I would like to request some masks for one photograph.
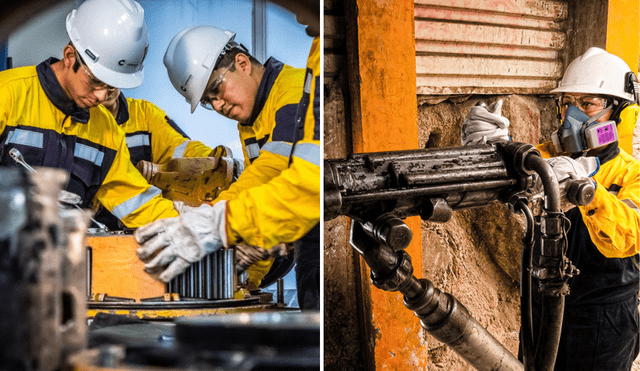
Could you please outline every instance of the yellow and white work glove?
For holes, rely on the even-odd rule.
[[[561,202],[565,211],[566,206],[569,202],[567,198],[567,192],[568,186],[572,180],[583,179],[587,179],[592,182],[595,188],[597,184],[591,177],[595,175],[600,169],[600,163],[598,157],[582,157],[575,159],[565,156],[559,156],[546,159],[547,163],[552,167],[558,181],[561,195]],[[543,193],[543,185],[539,176],[534,173],[534,194]]]
[[[226,223],[226,201],[220,201],[212,206],[205,204],[198,207],[192,207],[186,206],[180,202],[173,202],[180,215],[176,217],[159,220],[137,229],[134,235],[137,242],[142,245],[135,251],[137,255],[144,263],[145,271],[157,277],[159,281],[167,282],[186,270],[191,264],[201,260],[205,256],[227,246]]]
[[[509,120],[501,115],[501,110],[503,103],[501,99],[487,107],[483,106],[475,106],[471,107],[469,112],[464,121],[461,130],[461,140],[463,145],[475,145],[484,144],[499,139],[510,140],[508,132]]]

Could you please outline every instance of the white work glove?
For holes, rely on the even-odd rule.
[[[63,207],[64,208],[71,208],[75,206],[76,205],[80,204],[82,198],[78,195],[64,190],[61,190],[58,196],[58,200]]]
[[[463,145],[475,145],[484,144],[499,139],[510,140],[508,133],[509,120],[501,115],[501,110],[503,103],[501,99],[487,107],[483,106],[472,106],[463,123],[461,131],[461,139]]]
[[[160,281],[167,282],[186,270],[191,264],[201,260],[205,256],[227,246],[226,223],[226,201],[221,201],[212,206],[204,204],[196,208],[187,206],[180,202],[173,202],[180,215],[176,217],[159,220],[137,229],[134,235],[137,242],[142,245],[135,251],[137,255],[145,264],[145,271],[157,277]]]
[[[596,157],[582,157],[575,159],[565,156],[559,156],[546,159],[547,163],[552,167],[558,181],[561,195],[561,201],[564,211],[567,207],[569,202],[566,196],[567,187],[571,180],[587,178],[597,187],[597,183],[590,178],[599,171],[600,167],[599,159]],[[534,178],[535,182],[534,187],[534,193],[539,193],[543,192],[543,185],[539,176],[535,173]]]

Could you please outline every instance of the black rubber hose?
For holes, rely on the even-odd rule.
[[[563,295],[557,296],[542,295],[542,305],[540,333],[536,347],[534,359],[535,370],[540,371],[553,370],[555,365],[561,333],[565,299]],[[553,170],[549,164],[543,159],[537,155],[530,155],[525,158],[525,166],[532,170],[538,174],[543,184],[545,195],[545,210],[547,214],[556,215],[562,213],[559,187],[557,179]]]
[[[531,282],[532,282],[530,273],[528,269],[531,265],[533,257],[534,235],[534,218],[531,211],[524,201],[518,201],[515,206],[516,211],[522,212],[525,217],[526,223],[525,233],[522,240],[523,244],[521,259],[521,282],[520,287],[521,309],[521,338],[523,361],[525,371],[534,371],[534,358],[535,350],[534,345],[532,315]]]

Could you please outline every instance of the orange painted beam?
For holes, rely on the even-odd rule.
[[[608,5],[606,48],[607,51],[622,58],[636,74],[639,70],[640,46],[640,2],[637,0],[609,0]]]
[[[357,0],[357,11],[359,88],[359,99],[354,110],[360,115],[353,120],[353,152],[389,151],[418,148],[415,37],[413,0],[384,1],[374,0]],[[383,291],[371,286],[371,309],[375,338],[374,346],[376,370],[389,369],[400,370],[423,369],[427,366],[427,351],[421,336],[422,332],[418,318],[404,306],[402,294]],[[413,233],[412,243],[406,250],[412,258],[414,273],[418,278],[422,277],[421,223],[417,216],[406,220]]]

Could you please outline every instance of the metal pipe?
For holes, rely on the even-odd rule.
[[[467,309],[454,297],[439,290],[428,280],[419,280],[414,276],[410,256],[404,251],[394,251],[388,246],[378,243],[370,237],[359,222],[352,220],[350,232],[350,243],[362,256],[371,269],[371,280],[376,287],[386,291],[398,291],[403,294],[405,306],[418,316],[424,329],[436,338],[449,346],[472,366],[483,371],[523,371],[523,365],[468,313]]]
[[[90,297],[92,293],[92,248],[89,246],[87,246],[86,250],[86,260],[87,278],[86,276],[87,286],[86,291],[87,297]]]
[[[204,260],[205,266],[205,295],[206,299],[210,300],[213,299],[212,279],[211,275],[212,269],[212,258],[211,254],[206,256]]]
[[[277,282],[277,304],[283,304],[285,303],[284,298],[284,279],[282,278],[278,278],[276,282]]]
[[[211,257],[211,270],[210,275],[212,282],[212,299],[221,299],[219,283],[220,279],[218,275],[218,252],[215,252],[210,255]]]
[[[512,179],[500,179],[502,180],[479,181],[471,183],[453,184],[442,185],[423,187],[411,189],[396,189],[360,194],[346,195],[342,197],[342,201],[343,207],[352,203],[374,203],[383,200],[390,200],[398,198],[421,197],[458,192],[477,191],[475,190],[506,188],[516,184],[518,180]]]
[[[221,259],[220,269],[221,277],[221,295],[223,299],[229,299],[233,298],[235,287],[235,280],[236,276],[235,271],[235,253],[234,249],[220,249]]]
[[[438,340],[446,344],[471,365],[481,371],[497,370],[522,371],[524,366],[499,342],[481,325],[471,316],[466,308],[454,297],[435,288],[430,281],[423,278],[420,282],[424,292],[412,301],[405,299],[405,306],[414,311],[421,321],[422,327]]]

